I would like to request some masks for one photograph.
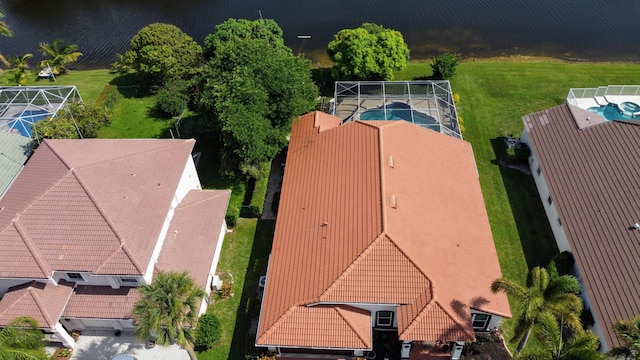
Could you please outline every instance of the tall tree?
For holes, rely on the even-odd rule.
[[[228,44],[233,42],[251,39],[263,39],[274,46],[284,46],[283,31],[273,19],[263,19],[252,21],[245,19],[230,19],[220,24],[216,25],[214,32],[205,37],[204,46],[204,53],[205,59],[209,59],[214,56],[216,50]]]
[[[201,111],[209,116],[209,128],[218,135],[223,146],[223,166],[225,171],[244,172],[250,176],[255,173],[254,169],[265,162],[271,161],[286,144],[292,121],[295,117],[313,109],[318,90],[311,77],[310,61],[296,55],[279,40],[266,39],[259,33],[253,37],[235,37],[225,35],[234,32],[228,29],[236,23],[246,27],[244,22],[231,21],[226,25],[217,28],[224,28],[225,36],[211,35],[209,41],[216,44],[214,49],[210,49],[212,56],[204,67],[200,81],[198,103]]]
[[[4,21],[0,21],[0,35],[5,36],[13,36],[13,33]],[[0,55],[0,62],[2,62],[5,66],[9,66],[9,62],[6,59],[1,53]],[[4,18],[4,13],[0,12],[0,18]]]
[[[640,360],[640,317],[636,317],[629,320],[617,320],[612,326],[612,328],[615,332],[622,345],[613,348],[609,353],[611,356],[618,357],[624,356],[627,359],[633,359]]]
[[[10,322],[7,326],[0,331],[0,359],[7,360],[44,360],[48,359],[48,355],[44,352],[44,334],[39,328],[35,319],[27,317],[19,317]]]
[[[41,61],[40,67],[44,68],[51,65],[54,74],[56,75],[68,72],[66,66],[78,60],[82,53],[78,51],[78,46],[75,44],[67,44],[61,39],[56,39],[51,43],[40,43],[39,50],[46,59]]]
[[[184,347],[188,352],[192,360],[196,360],[196,356],[193,347],[195,339],[195,330],[198,318],[198,311],[202,300],[207,294],[196,285],[186,272],[181,273],[171,272],[159,272],[151,285],[143,285],[138,288],[141,294],[141,298],[134,306],[132,312],[138,323],[135,330],[136,336],[142,340],[154,339],[158,345],[168,346],[173,342]]]
[[[25,55],[15,57],[10,59],[10,62],[13,68],[14,81],[15,81],[17,85],[26,85],[26,77],[29,73],[28,68],[29,70],[28,60],[32,58],[34,54],[23,54]]]
[[[520,339],[515,353],[520,353],[526,345],[534,325],[539,322],[541,314],[547,312],[551,314],[566,327],[580,333],[582,328],[579,316],[582,310],[582,302],[578,295],[580,291],[580,285],[576,278],[570,275],[550,276],[545,268],[537,267],[530,270],[526,288],[518,283],[506,278],[501,278],[494,281],[491,286],[492,292],[504,292],[518,301],[519,310],[516,316],[516,323],[512,340]]]
[[[570,339],[565,339],[562,329],[555,316],[548,312],[543,312],[539,317],[538,325],[535,333],[543,346],[532,352],[526,352],[517,358],[520,360],[607,360],[606,356],[598,351],[599,345],[599,340],[596,334],[591,331],[578,332],[572,333]]]
[[[175,25],[160,23],[153,23],[143,28],[131,39],[130,48],[118,61],[121,67],[134,69],[146,85],[157,86],[163,85],[170,79],[188,79],[198,73],[203,62],[202,49],[194,40]]]
[[[394,71],[400,71],[406,67],[409,57],[409,50],[400,32],[371,23],[364,23],[357,29],[344,29],[339,31],[328,45],[328,53],[330,58],[334,63],[332,70],[335,79],[359,79],[392,80]]]

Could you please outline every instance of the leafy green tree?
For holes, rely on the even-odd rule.
[[[39,50],[46,59],[41,61],[40,67],[44,68],[51,65],[54,74],[56,75],[65,73],[68,71],[66,66],[78,60],[79,57],[83,55],[82,53],[78,51],[78,46],[75,44],[67,44],[61,39],[56,39],[51,43],[40,43]]]
[[[370,23],[364,23],[361,27],[354,29],[344,29],[339,31],[328,45],[328,53],[330,58],[334,63],[332,70],[333,77],[337,79],[368,79],[393,80],[393,71],[399,71],[405,68],[409,59],[409,50],[400,32]]]
[[[203,61],[202,54],[202,49],[194,40],[175,25],[160,23],[153,23],[141,29],[130,41],[130,49],[117,61],[122,67],[134,69],[145,83],[152,86],[162,85],[169,80],[178,78],[187,79],[193,77],[199,71]]]
[[[520,339],[515,353],[520,353],[526,345],[532,329],[540,320],[541,314],[547,312],[551,314],[566,327],[577,332],[583,331],[579,317],[582,310],[582,302],[578,295],[580,291],[580,285],[576,278],[570,275],[550,276],[545,268],[537,267],[530,270],[526,288],[510,279],[502,278],[496,280],[491,284],[491,289],[494,293],[502,291],[516,299],[519,303],[519,310],[516,316],[513,340]]]
[[[0,35],[5,36],[13,36],[13,33],[4,21],[0,21]],[[10,64],[5,57],[1,54],[0,55],[0,62],[2,62],[5,66],[9,66]],[[0,12],[0,18],[4,18],[4,13]]]
[[[48,355],[44,352],[44,333],[40,330],[36,320],[29,317],[20,317],[13,320],[4,328],[0,332],[0,359],[7,360],[44,360],[48,359]]]
[[[195,349],[199,351],[205,351],[211,348],[218,343],[221,337],[222,333],[218,317],[214,314],[210,313],[206,313],[199,318],[196,330],[196,334]]]
[[[284,46],[283,31],[273,19],[263,19],[252,21],[244,19],[230,19],[216,26],[213,33],[206,36],[204,43],[204,53],[205,59],[209,59],[214,56],[216,49],[233,42],[251,39],[263,39],[275,46]]]
[[[295,117],[313,109],[318,91],[311,77],[310,62],[302,57],[293,55],[292,51],[281,42],[260,38],[239,39],[231,38],[227,43],[219,42],[211,58],[204,67],[200,81],[197,103],[202,113],[209,117],[208,127],[219,136],[224,152],[221,156],[223,165],[223,170],[237,172],[242,168],[245,174],[257,173],[250,170],[272,160],[286,144],[292,121]]]
[[[640,360],[640,317],[636,317],[629,320],[617,320],[612,326],[612,328],[615,332],[622,345],[613,348],[608,354],[615,357],[623,357],[626,359],[631,359]]]
[[[207,294],[196,285],[186,272],[181,273],[171,272],[159,272],[155,277],[153,283],[149,285],[143,285],[138,288],[141,294],[141,298],[134,306],[132,312],[138,323],[135,330],[136,337],[142,340],[155,339],[156,343],[163,346],[167,346],[174,342],[186,349],[193,360],[197,359],[193,348],[195,337],[194,332],[198,318],[198,311],[202,300]]]
[[[599,340],[596,334],[591,331],[577,332],[572,334],[569,339],[564,339],[562,331],[562,327],[558,322],[554,315],[549,312],[544,312],[540,314],[536,334],[542,346],[532,352],[526,352],[519,356],[517,360],[607,360],[606,356],[598,351],[599,345]]]
[[[156,108],[169,117],[175,117],[180,115],[183,111],[187,109],[190,99],[188,93],[190,85],[190,82],[180,79],[175,79],[167,82],[158,92],[156,98]]]
[[[455,72],[455,70],[459,62],[459,58],[456,54],[448,53],[444,53],[434,58],[430,65],[431,65],[433,72],[434,77],[447,80],[452,78]]]
[[[108,110],[104,107],[96,104],[84,104],[76,102],[70,104],[63,110],[59,112],[54,119],[47,118],[32,125],[33,138],[42,139],[48,138],[55,139],[66,139],[93,138],[97,137],[99,130],[110,123]]]
[[[26,85],[26,78],[29,73],[28,68],[29,70],[28,60],[32,58],[34,54],[23,54],[25,55],[15,57],[10,59],[10,62],[13,68],[13,72],[14,80],[17,85]]]

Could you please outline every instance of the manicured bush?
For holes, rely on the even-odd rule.
[[[211,313],[203,314],[198,321],[196,330],[195,349],[197,351],[205,351],[211,348],[217,344],[221,338],[222,331],[220,326],[220,322],[216,315]]]
[[[175,117],[180,115],[187,107],[190,99],[187,93],[188,91],[188,82],[183,80],[170,80],[167,84],[158,91],[156,98],[156,106],[161,112],[170,117]]]
[[[227,210],[227,213],[225,217],[226,223],[228,227],[235,227],[238,221],[238,219],[240,215],[240,209],[239,207],[234,205],[230,205]]]
[[[455,70],[459,62],[458,56],[455,54],[449,53],[445,53],[436,57],[435,57],[431,63],[431,65],[434,77],[441,79],[447,80],[452,78],[455,72]]]
[[[249,207],[249,210],[251,217],[260,217],[263,211],[268,185],[268,170],[265,177],[264,172],[261,177],[255,181],[255,184]]]

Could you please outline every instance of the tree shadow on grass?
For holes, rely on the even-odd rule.
[[[108,83],[117,87],[119,92],[123,97],[128,98],[139,98],[151,95],[150,94],[147,87],[140,86],[140,81],[138,77],[133,73],[123,73],[116,77]]]
[[[506,137],[491,138],[492,145],[496,158],[493,162],[499,166],[500,171],[517,228],[527,264],[529,268],[537,266],[547,266],[554,255],[558,253],[558,249],[532,176],[503,165],[499,165],[499,159],[506,157]]]
[[[240,303],[238,309],[236,322],[228,359],[244,359],[245,355],[254,354],[258,355],[258,351],[254,345],[256,340],[255,335],[256,327],[261,305],[262,291],[258,286],[260,276],[266,275],[267,266],[275,227],[275,220],[258,220],[250,258],[245,277]]]

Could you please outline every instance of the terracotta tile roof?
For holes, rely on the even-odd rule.
[[[109,286],[96,286],[78,285],[70,299],[63,313],[63,317],[82,318],[115,319],[132,319],[131,312],[135,303],[140,299],[140,294],[137,288],[133,287],[121,287],[118,289],[114,289]]]
[[[0,326],[4,326],[16,318],[23,316],[28,316],[34,318],[38,323],[41,328],[46,328],[50,329],[54,327],[60,318],[63,311],[73,291],[73,284],[61,280],[58,285],[48,284],[32,281],[28,283],[9,288],[0,301]]]
[[[176,209],[157,263],[156,268],[163,271],[187,271],[196,284],[204,288],[208,287],[207,279],[218,242],[218,238],[224,221],[231,190],[191,190]]]
[[[329,303],[383,303],[399,305],[400,334],[411,340],[434,340],[447,331],[465,341],[472,332],[469,311],[471,307],[497,315],[510,316],[506,295],[490,293],[490,282],[501,276],[470,144],[402,121],[355,122],[339,126],[339,121],[327,114],[316,112],[301,117],[293,123],[280,204],[257,339],[259,345],[277,344],[314,343],[313,337],[304,338],[305,331],[291,332],[283,320],[296,307]],[[467,319],[457,315],[453,308],[467,313]],[[466,269],[459,264],[473,265]]]
[[[267,345],[313,347],[318,347],[340,349],[368,349],[372,346],[370,312],[368,311],[348,306],[331,306],[320,305],[311,307],[303,306],[292,306],[277,323],[262,336],[262,344]]]
[[[548,187],[554,205],[559,215],[588,296],[591,301],[593,314],[599,320],[609,348],[618,345],[617,337],[611,329],[612,323],[620,319],[629,319],[640,315],[640,232],[627,230],[632,225],[640,220],[640,167],[640,148],[637,143],[640,136],[640,126],[637,122],[609,121],[579,129],[577,122],[582,117],[595,119],[597,115],[569,105],[565,104],[523,117],[528,137]]]
[[[143,273],[149,261],[179,181],[194,144],[194,140],[170,140],[118,139],[110,140],[86,139],[82,140],[45,140],[30,159],[22,172],[0,203],[0,240],[12,244],[14,252],[0,252],[0,274],[9,277],[24,277],[28,275],[48,276],[45,270],[61,270],[90,271],[96,274],[134,275]],[[17,257],[25,259],[24,266],[13,266]],[[27,247],[31,252],[16,253]]]

